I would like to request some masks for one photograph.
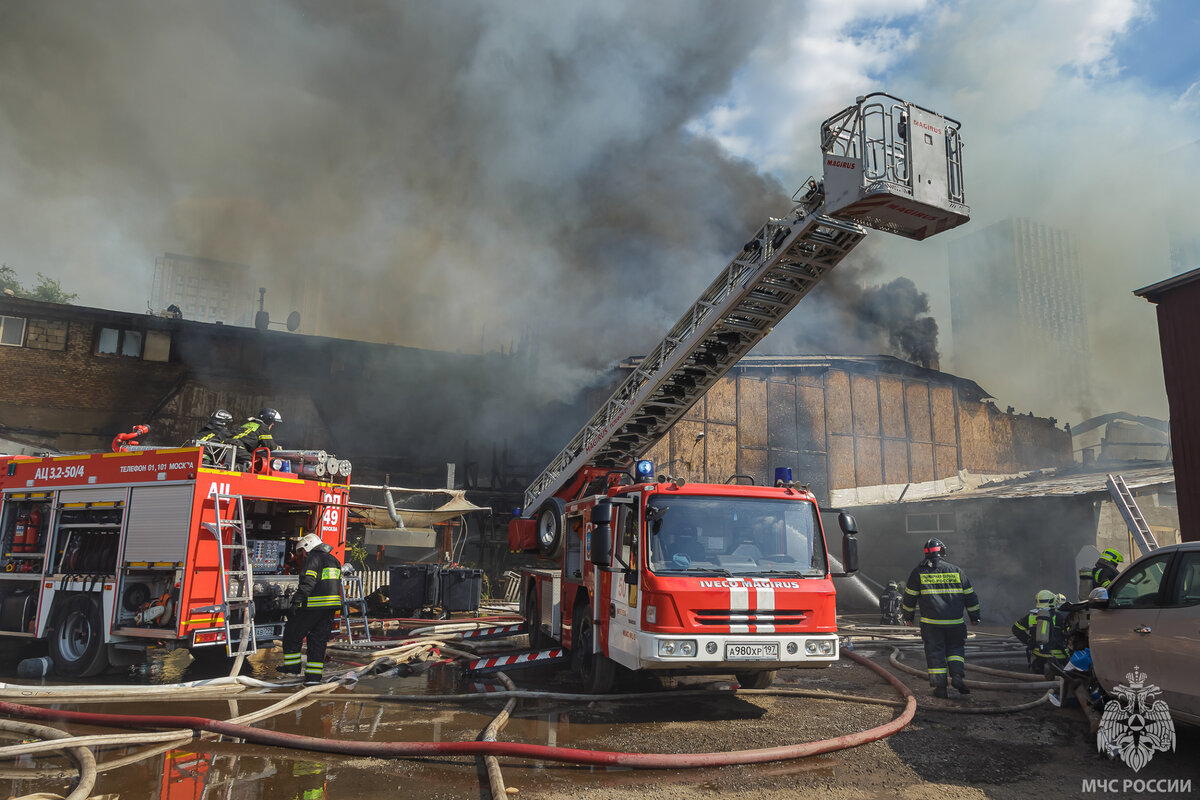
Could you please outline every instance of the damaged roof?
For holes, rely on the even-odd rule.
[[[1081,472],[1076,468],[1042,470],[1019,477],[980,485],[974,488],[964,488],[933,496],[924,496],[905,502],[925,502],[939,500],[980,499],[1005,499],[1098,494],[1108,494],[1107,476],[1111,474],[1123,477],[1129,489],[1136,494],[1139,488],[1159,487],[1175,483],[1174,467],[1169,463],[1156,463],[1149,466],[1113,466],[1104,471]]]

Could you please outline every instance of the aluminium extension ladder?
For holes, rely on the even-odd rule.
[[[1106,482],[1109,491],[1113,498],[1133,537],[1143,554],[1149,553],[1159,546],[1149,526],[1142,515],[1134,497],[1121,475],[1108,474]]]
[[[352,567],[342,571],[342,593],[341,612],[342,628],[348,643],[352,644],[371,641],[368,619],[366,613],[366,600],[364,593],[362,578]],[[355,639],[355,627],[361,627],[359,638]]]
[[[247,542],[243,498],[239,495],[217,494],[213,496],[214,522],[203,522],[204,527],[214,535],[218,546],[218,561],[224,602],[218,606],[222,614],[227,656],[237,656],[233,674],[237,673],[245,656],[258,651],[253,614],[253,573]],[[222,518],[221,508],[225,502],[230,513],[229,518]]]

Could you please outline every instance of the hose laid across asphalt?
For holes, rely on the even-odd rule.
[[[1048,689],[1059,688],[1059,681],[1007,682],[1002,683],[965,680],[964,682],[969,688],[990,689]],[[923,670],[901,663],[899,649],[893,648],[889,661],[892,665],[908,674],[928,678],[928,672]]]
[[[469,742],[369,742],[332,740],[253,728],[248,726],[198,717],[143,715],[113,715],[50,709],[0,702],[0,713],[20,717],[122,727],[190,728],[243,739],[255,743],[345,755],[392,758],[494,755],[601,766],[620,766],[641,769],[680,769],[758,763],[795,759],[862,745],[887,737],[908,725],[916,713],[916,699],[908,687],[884,668],[855,653],[843,651],[844,656],[876,672],[906,701],[904,711],[891,721],[867,730],[820,741],[723,753],[666,754],[599,751],[531,744],[481,741]],[[601,702],[605,696],[597,695],[592,698]]]
[[[67,796],[66,800],[84,800],[89,797],[97,779],[96,763],[93,754],[85,747],[68,747],[65,752],[76,765],[79,773],[79,779],[73,791]],[[0,728],[9,732],[35,736],[44,739],[64,739],[71,738],[70,734],[54,728],[12,720],[0,720]]]

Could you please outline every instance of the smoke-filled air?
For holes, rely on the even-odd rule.
[[[689,0],[577,2],[400,2],[79,0],[0,5],[0,260],[26,279],[43,272],[90,306],[145,312],[156,258],[168,252],[246,265],[275,320],[304,304],[301,331],[442,350],[489,351],[534,342],[547,392],[563,397],[609,364],[649,349],[767,217],[787,212],[791,190],[820,169],[818,123],[869,91],[885,90],[962,121],[971,224],[935,240],[915,244],[882,233],[873,235],[757,349],[762,353],[885,353],[975,379],[1004,405],[1070,420],[1117,409],[1166,417],[1153,307],[1130,292],[1172,274],[1170,232],[1194,226],[1195,189],[1163,166],[1197,138],[1196,62],[1182,85],[1139,73],[1128,41],[1163,25],[1157,4],[1139,2],[726,2]],[[1069,230],[1077,241],[1095,384],[1090,396],[1048,396],[1042,376],[956,357],[950,338],[949,249],[954,241],[1011,216]],[[313,286],[325,287],[322,305],[303,300]]]

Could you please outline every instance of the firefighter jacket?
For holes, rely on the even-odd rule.
[[[229,442],[233,434],[226,425],[209,420],[191,439],[188,440],[187,444],[224,444]]]
[[[318,547],[306,556],[303,571],[300,577],[299,584],[293,604],[300,609],[331,609],[340,608],[342,599],[341,565],[337,558],[325,548]]]
[[[1013,625],[1011,629],[1015,637],[1028,648],[1032,650],[1033,644],[1033,638],[1037,620],[1037,609],[1035,608],[1022,615]]]
[[[950,625],[963,624],[964,609],[974,624],[980,621],[980,608],[978,598],[967,576],[961,573],[958,567],[941,559],[926,559],[913,569],[907,581],[904,592],[903,615],[906,621],[911,622],[919,607],[921,624],[938,625]]]
[[[881,618],[898,621],[900,617],[902,598],[898,591],[888,589],[879,597],[879,609],[881,614]]]
[[[1099,560],[1093,568],[1091,576],[1094,587],[1099,588],[1100,587],[1107,588],[1115,577],[1119,574],[1117,567],[1110,562],[1105,560]]]
[[[275,441],[269,429],[268,425],[261,420],[251,417],[243,425],[230,439],[230,443],[235,444],[250,453],[259,448],[267,448],[271,450],[279,449],[280,445]]]

